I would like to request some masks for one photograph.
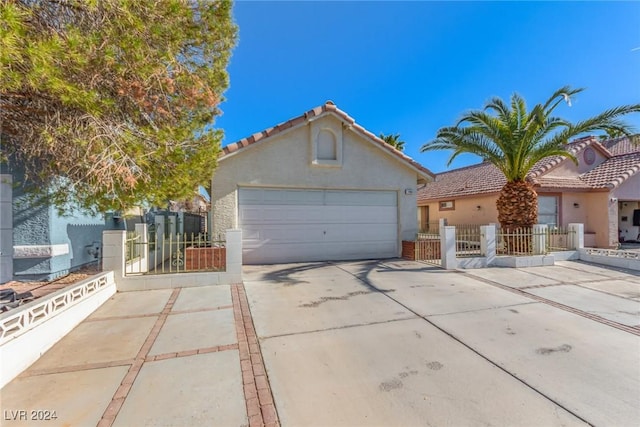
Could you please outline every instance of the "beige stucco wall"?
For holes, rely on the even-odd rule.
[[[574,193],[562,193],[560,196],[560,226],[566,226],[571,223],[583,223],[585,226],[585,231],[591,232],[592,228],[588,222],[587,214],[589,212],[587,195],[590,193],[580,192]],[[574,206],[577,202],[578,206]],[[539,193],[543,195],[546,193]]]
[[[618,241],[617,231],[618,227],[618,216],[617,203],[610,203],[611,194],[604,192],[595,192],[553,193],[541,192],[540,195],[554,195],[559,196],[560,210],[560,226],[566,226],[571,223],[582,223],[589,242],[598,247],[615,247]],[[429,222],[436,222],[441,218],[446,218],[449,224],[482,224],[497,223],[498,214],[495,204],[498,195],[455,199],[455,210],[439,211],[439,202],[433,202],[421,205],[429,206]],[[579,207],[573,207],[576,202]],[[478,211],[477,206],[482,207]]]
[[[237,227],[237,193],[239,187],[250,186],[328,189],[393,190],[398,194],[399,239],[413,239],[417,231],[416,194],[417,173],[390,154],[347,128],[343,128],[342,122],[334,116],[326,115],[310,123],[288,130],[259,142],[248,148],[220,160],[212,180],[212,226],[214,235],[227,229]],[[312,135],[317,135],[319,129],[328,129],[341,141],[342,166],[325,166],[312,164],[313,158]],[[412,194],[405,194],[405,189],[412,189]]]
[[[575,155],[578,161],[578,166],[571,159],[567,159],[546,174],[545,176],[571,177],[575,177],[576,175],[584,173],[594,168],[605,161],[607,159],[598,150],[592,148],[595,154],[595,158],[593,164],[587,165],[584,159],[584,149]]]
[[[632,201],[636,201],[640,200],[640,172],[626,181],[621,185],[612,191],[612,197],[614,197],[621,201],[626,200]]]
[[[615,247],[618,241],[617,232],[617,203],[610,203],[610,193],[606,192],[599,192],[583,193],[584,195],[580,210],[584,204],[585,210],[585,232],[591,233],[595,233],[595,246],[606,248]]]
[[[498,214],[496,206],[497,195],[490,195],[486,196],[465,198],[455,198],[455,210],[439,210],[439,202],[433,202],[421,205],[425,206],[429,206],[429,222],[437,222],[442,218],[446,218],[449,224],[482,224],[497,223]],[[480,205],[480,209],[476,208]]]

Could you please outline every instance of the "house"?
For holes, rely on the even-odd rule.
[[[103,231],[105,227],[105,221],[103,215],[95,216],[87,215],[77,210],[72,210],[62,216],[52,204],[34,201],[22,184],[23,176],[19,169],[3,163],[0,175],[0,283],[15,280],[52,280],[65,275],[86,265],[97,262],[99,258]]]
[[[539,212],[537,222],[554,226],[566,226],[570,223],[583,223],[585,227],[585,246],[615,248],[621,240],[640,240],[640,146],[625,137],[605,141],[589,136],[568,143],[568,149],[578,160],[578,165],[564,156],[553,156],[538,162],[526,177],[534,186],[538,196]],[[418,193],[418,220],[420,229],[426,228],[427,224],[445,218],[452,224],[480,224],[497,223],[496,201],[506,180],[502,173],[490,163],[483,162],[478,164],[437,174],[435,181],[424,186]]]
[[[401,240],[414,238],[417,231],[416,216],[416,187],[433,179],[432,173],[404,154],[396,150],[358,124],[330,100],[326,103],[290,120],[224,147],[212,180],[212,230],[215,235],[231,228],[241,228],[243,233],[243,263],[251,264],[398,257],[401,250]]]

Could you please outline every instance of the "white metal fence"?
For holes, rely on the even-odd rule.
[[[223,235],[219,235],[213,241],[204,233],[177,234],[167,233],[156,234],[152,232],[147,236],[139,232],[127,232],[126,245],[126,266],[125,275],[146,274],[165,274],[191,272],[216,271],[225,271],[226,265],[226,242]]]

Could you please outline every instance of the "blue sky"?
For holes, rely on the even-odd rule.
[[[514,92],[522,94],[530,105],[544,101],[554,91],[564,85],[588,88],[573,100],[572,108],[562,104],[556,111],[557,115],[573,120],[581,120],[614,106],[640,102],[640,2],[258,2],[238,1],[234,6],[234,18],[239,27],[239,43],[234,51],[229,68],[230,86],[215,126],[225,131],[225,145],[298,115],[329,100],[375,134],[399,133],[406,144],[405,152],[431,170],[437,172],[476,163],[479,159],[470,155],[459,156],[447,169],[448,152],[419,153],[420,146],[433,138],[440,127],[452,125],[463,112],[480,107],[493,96],[507,98]],[[640,113],[626,118],[640,133]]]

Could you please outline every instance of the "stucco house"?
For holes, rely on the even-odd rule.
[[[433,174],[415,161],[393,148],[358,124],[330,101],[285,122],[224,147],[212,180],[212,232],[216,234],[230,228],[241,228],[243,233],[243,263],[250,264],[398,257],[401,251],[401,240],[413,239],[417,230],[417,186],[432,180]]]
[[[627,137],[601,141],[591,136],[572,141],[569,145],[569,150],[578,160],[578,165],[566,157],[556,156],[547,158],[535,165],[528,177],[538,194],[539,212],[539,223],[566,227],[569,223],[585,223],[585,246],[609,248],[616,247],[621,240],[640,240],[640,145],[635,144]],[[446,217],[450,223],[469,224],[497,223],[496,203],[500,190],[506,181],[501,172],[491,164],[483,162],[478,164],[437,174],[435,181],[424,186],[418,193],[418,220],[420,229],[430,223]]]
[[[55,206],[45,202],[35,203],[21,184],[23,177],[20,169],[3,163],[0,167],[0,284],[12,280],[52,280],[65,275],[88,264],[95,263],[99,260],[102,238],[102,232],[105,228],[105,221],[103,215],[91,216],[75,210],[61,216]]]

